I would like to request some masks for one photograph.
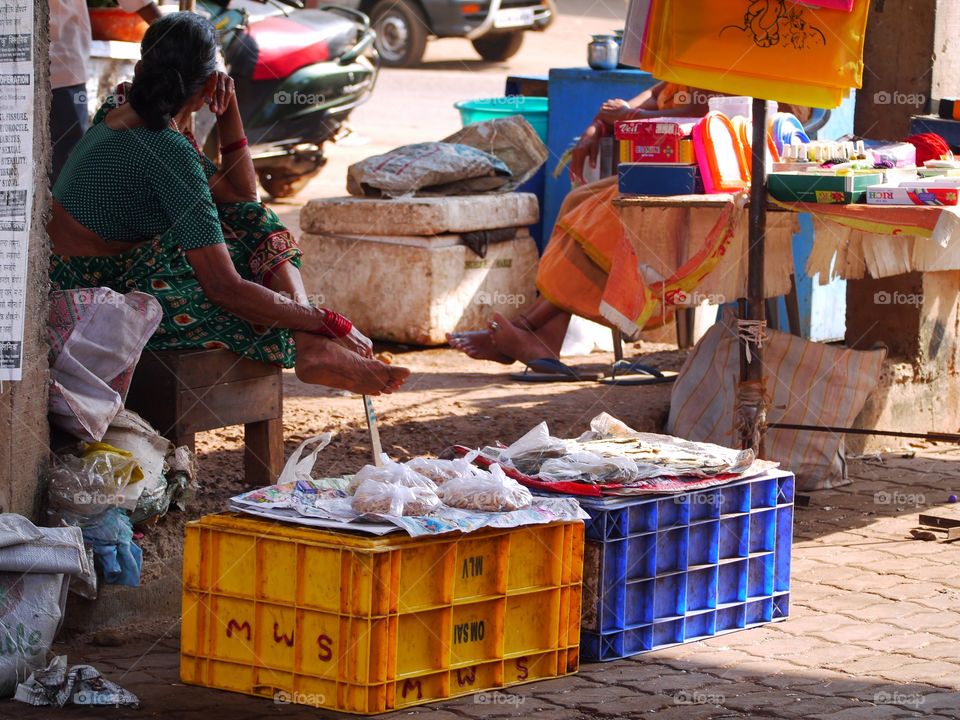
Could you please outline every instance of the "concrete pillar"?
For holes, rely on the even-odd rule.
[[[917,272],[880,279],[870,279],[848,282],[847,345],[865,350],[881,342],[888,347],[889,353],[879,383],[853,426],[912,432],[960,432],[960,384],[957,373],[960,366],[960,345],[958,339],[960,324],[960,271]],[[905,443],[889,437],[848,436],[847,448],[851,453],[871,452]]]
[[[34,199],[30,234],[22,382],[4,383],[0,401],[0,511],[13,512],[34,516],[43,474],[48,464],[47,382],[48,378],[46,328],[48,283],[47,276],[49,246],[45,227],[51,209],[48,175],[51,154],[48,123],[50,99],[48,71],[48,5],[46,0],[35,0],[33,37],[36,90],[34,101]]]
[[[909,118],[913,115],[924,114],[929,98],[960,96],[960,45],[955,41],[960,27],[960,3],[955,0],[871,0],[871,9],[866,38],[863,89],[858,93],[855,121],[856,135],[878,139],[901,140],[909,133]]]

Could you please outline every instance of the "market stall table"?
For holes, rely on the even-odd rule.
[[[711,243],[711,234],[715,230],[724,210],[736,197],[731,194],[664,196],[622,196],[613,202],[620,215],[627,239],[643,271],[645,278],[668,279],[683,276],[682,269]],[[706,303],[720,305],[746,296],[747,282],[747,204],[734,211],[740,215],[735,218],[736,230],[725,247],[720,249],[718,264],[691,290],[670,296],[670,304],[693,307]],[[766,297],[771,298],[787,295],[791,290],[791,278],[793,271],[792,239],[798,228],[796,215],[771,207],[768,212],[767,250],[765,263]]]
[[[960,426],[960,395],[955,378],[960,355],[955,332],[960,304],[960,217],[957,208],[850,205],[773,205],[768,206],[765,269],[765,295],[770,299],[790,290],[790,275],[795,271],[819,276],[821,283],[837,277],[848,280],[845,342],[850,347],[867,350],[880,342],[889,348],[892,359],[887,361],[880,384],[856,424],[860,427],[909,431],[953,430]],[[704,247],[705,241],[731,194],[661,197],[622,196],[615,203],[639,263],[659,275],[668,277]],[[747,269],[746,206],[739,227],[715,268],[677,304],[697,304],[705,300],[728,302],[745,297]],[[791,233],[801,212],[811,214],[815,241],[806,268],[794,268],[790,245]],[[848,450],[858,451],[874,447],[868,437],[847,438]]]

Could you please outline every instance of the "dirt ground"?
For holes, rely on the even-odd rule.
[[[404,460],[416,455],[436,455],[454,443],[474,447],[502,442],[511,443],[542,420],[546,421],[554,436],[575,437],[589,428],[590,419],[606,411],[638,430],[663,431],[669,408],[670,385],[612,387],[595,382],[538,384],[510,380],[509,373],[523,370],[519,364],[509,367],[489,362],[474,361],[448,348],[416,349],[399,346],[377,346],[378,351],[391,354],[393,363],[410,367],[414,374],[399,393],[374,398],[383,450],[395,459]],[[372,458],[361,398],[346,392],[302,384],[290,371],[284,373],[284,433],[286,457],[307,437],[330,431],[335,437],[318,457],[315,474],[337,475],[357,471]],[[144,551],[143,582],[150,583],[164,568],[162,560],[180,554],[184,522],[225,508],[228,498],[246,489],[243,478],[243,427],[232,426],[197,435],[200,490],[184,512],[173,511],[147,532],[141,543]],[[643,357],[646,363],[662,369],[679,370],[687,353],[667,344],[640,343],[627,349],[628,357]],[[564,360],[580,369],[603,371],[614,361],[611,353],[596,353]]]

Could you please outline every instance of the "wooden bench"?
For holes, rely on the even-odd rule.
[[[282,386],[281,368],[241,357],[227,350],[186,350],[156,352],[144,351],[134,373],[125,407],[138,413],[161,434],[176,444],[195,448],[194,433],[243,423],[245,444],[244,464],[245,482],[251,486],[271,485],[275,482],[283,463]]]

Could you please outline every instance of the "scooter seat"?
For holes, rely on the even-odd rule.
[[[358,27],[356,23],[338,14],[314,9],[296,10],[289,16],[274,16],[251,24],[248,29],[249,41],[244,43],[249,49],[252,44],[256,50],[256,58],[252,74],[252,80],[274,80],[287,77],[301,68],[311,64],[337,59],[357,43]]]

